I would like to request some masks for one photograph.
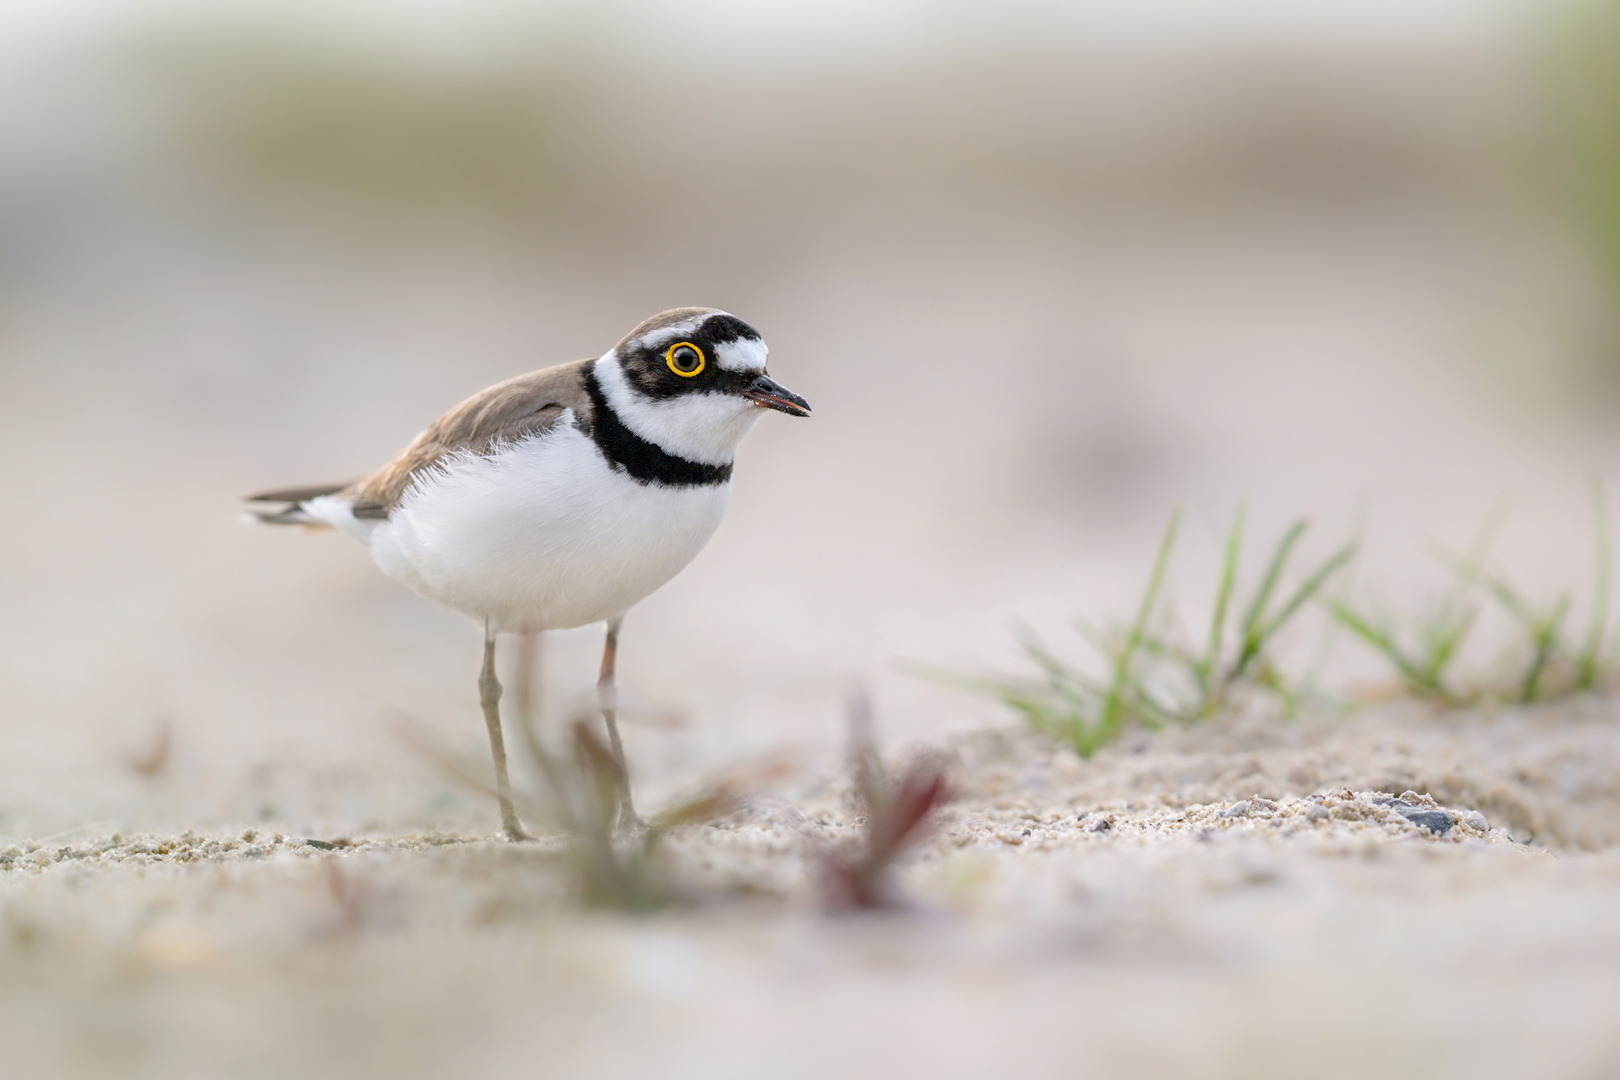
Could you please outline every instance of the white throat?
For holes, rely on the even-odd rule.
[[[732,462],[737,447],[763,411],[751,401],[730,393],[690,393],[663,400],[647,398],[632,389],[613,350],[596,360],[593,371],[607,401],[619,418],[633,433],[676,456],[704,464],[723,465]]]

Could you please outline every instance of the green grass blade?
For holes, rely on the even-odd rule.
[[[1178,668],[1185,668],[1197,681],[1200,669],[1198,658],[1189,655],[1187,651],[1159,635],[1145,632],[1138,644],[1140,653]]]
[[[1443,692],[1429,678],[1425,671],[1405,655],[1390,633],[1379,628],[1340,601],[1332,600],[1328,602],[1328,609],[1334,618],[1349,631],[1388,660],[1415,691],[1425,693]]]
[[[1143,638],[1147,623],[1156,607],[1179,527],[1181,513],[1179,509],[1173,513],[1162,538],[1148,584],[1143,594],[1133,623],[1115,664],[1113,681],[1103,704],[1097,727],[1099,736],[1105,740],[1115,737],[1122,726],[1124,695],[1128,685],[1131,663]]]
[[[1080,617],[1075,617],[1070,620],[1070,624],[1080,638],[1095,649],[1099,654],[1106,655],[1109,651],[1107,631]]]
[[[1269,619],[1259,631],[1259,644],[1261,649],[1298,611],[1304,604],[1315,596],[1333,576],[1353,558],[1356,550],[1353,545],[1347,545],[1329,558],[1303,583],[1291,595],[1278,612]]]
[[[1237,510],[1227,537],[1216,601],[1211,620],[1205,655],[1199,667],[1199,680],[1206,696],[1209,692],[1209,678],[1219,664],[1226,620],[1235,585],[1237,568],[1245,523],[1246,511],[1241,505]]]
[[[1304,604],[1320,593],[1330,579],[1353,558],[1356,550],[1355,545],[1346,545],[1328,559],[1293,592],[1278,611],[1261,625],[1246,634],[1242,651],[1227,682],[1232,682],[1242,677],[1257,659],[1262,656],[1267,645],[1297,613]]]
[[[1483,589],[1490,595],[1510,614],[1528,628],[1534,626],[1538,620],[1533,608],[1509,582],[1471,561],[1442,550],[1441,557],[1451,565],[1455,573],[1465,580]]]
[[[1246,638],[1252,633],[1253,629],[1261,624],[1267,606],[1292,550],[1304,534],[1308,524],[1302,519],[1292,525],[1274,550],[1259,587],[1244,616],[1242,626]]]
[[[1518,699],[1521,703],[1531,703],[1538,698],[1541,679],[1549,662],[1559,651],[1561,628],[1571,605],[1571,598],[1566,595],[1560,598],[1546,614],[1538,614],[1527,600],[1504,579],[1481,568],[1462,564],[1457,571],[1469,577],[1483,588],[1522,625],[1529,641],[1531,657],[1520,683]]]
[[[1304,534],[1306,523],[1302,518],[1290,528],[1274,550],[1259,587],[1244,616],[1241,628],[1242,642],[1239,653],[1226,680],[1229,684],[1240,679],[1258,654],[1265,641],[1263,629],[1270,600],[1293,549]]]
[[[1492,509],[1476,533],[1466,555],[1460,559],[1465,565],[1477,568],[1483,566],[1506,514],[1506,500],[1500,500]],[[1437,626],[1444,626],[1450,622],[1471,591],[1473,583],[1460,576],[1454,583],[1442,603],[1435,621]],[[1443,552],[1442,558],[1449,562],[1460,558],[1449,552]]]
[[[1176,723],[1185,722],[1187,718],[1183,711],[1159,701],[1141,683],[1133,683],[1129,704],[1132,712],[1137,716],[1151,729],[1158,730]]]
[[[1063,685],[1075,681],[1078,674],[1073,668],[1049,650],[1035,632],[1027,627],[1021,627],[1018,632],[1019,644],[1027,658],[1039,668],[1053,685]]]
[[[1305,703],[1319,698],[1318,689],[1326,673],[1343,626],[1336,620],[1330,617],[1323,620],[1308,664],[1297,684],[1291,688],[1295,708],[1302,708]],[[1358,554],[1364,546],[1367,533],[1365,502],[1358,502],[1350,532],[1352,538],[1345,546]],[[1335,575],[1337,599],[1347,602],[1353,593],[1356,579],[1356,563],[1353,556],[1342,574]]]
[[[1594,584],[1591,616],[1584,644],[1577,659],[1577,688],[1582,691],[1592,690],[1601,674],[1603,644],[1606,637],[1611,586],[1611,544],[1609,515],[1605,490],[1600,480],[1594,477],[1591,483],[1591,497],[1594,523],[1595,561]]]
[[[1557,650],[1559,631],[1570,607],[1570,596],[1562,596],[1545,618],[1534,626],[1532,636],[1532,658],[1521,684],[1520,701],[1526,704],[1534,702],[1537,698],[1540,680],[1548,662]]]
[[[1437,689],[1443,685],[1446,671],[1459,654],[1461,646],[1474,626],[1478,615],[1478,608],[1469,608],[1460,611],[1446,623],[1444,611],[1424,633],[1425,655],[1423,666],[1427,683]]]

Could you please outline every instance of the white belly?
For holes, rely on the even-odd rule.
[[[567,629],[617,616],[668,581],[699,553],[720,523],[729,499],[730,485],[664,487],[641,484],[610,467],[592,442],[566,421],[547,432],[487,456],[462,455],[446,462],[445,468],[415,485],[388,519],[371,530],[368,544],[381,570],[421,594],[505,630]]]

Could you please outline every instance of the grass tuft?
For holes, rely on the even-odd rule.
[[[1207,629],[1196,647],[1172,632],[1172,613],[1163,600],[1163,586],[1180,529],[1180,511],[1173,514],[1162,536],[1153,566],[1131,623],[1122,631],[1099,634],[1081,631],[1102,654],[1110,676],[1105,684],[1087,676],[1081,667],[1060,657],[1027,628],[1019,634],[1021,649],[1040,674],[1034,679],[967,679],[944,675],[944,681],[996,698],[1040,730],[1066,742],[1085,758],[1114,740],[1131,724],[1151,728],[1208,720],[1246,695],[1267,694],[1291,709],[1300,697],[1293,683],[1279,671],[1272,654],[1280,634],[1354,557],[1353,544],[1339,549],[1288,589],[1289,567],[1308,525],[1303,519],[1292,524],[1272,548],[1253,591],[1243,600],[1238,595],[1246,516],[1240,508],[1226,536],[1220,575]]]
[[[1526,705],[1578,693],[1595,692],[1609,677],[1613,667],[1607,644],[1609,597],[1611,586],[1610,527],[1606,496],[1600,483],[1592,481],[1591,492],[1595,554],[1591,609],[1585,634],[1578,644],[1564,630],[1574,603],[1569,592],[1540,607],[1529,600],[1503,576],[1485,567],[1489,548],[1500,515],[1491,515],[1466,556],[1441,549],[1437,555],[1452,573],[1452,582],[1438,606],[1403,633],[1399,616],[1375,616],[1340,599],[1326,602],[1332,617],[1390,664],[1404,692],[1451,707],[1505,700]],[[1517,629],[1520,639],[1493,669],[1465,679],[1453,670],[1487,603],[1499,609]]]
[[[1450,670],[1481,612],[1465,575],[1458,575],[1439,603],[1416,624],[1413,632],[1401,633],[1398,618],[1383,614],[1376,615],[1353,608],[1347,599],[1330,600],[1326,606],[1334,619],[1394,667],[1403,690],[1414,696],[1451,704],[1461,699],[1450,678]],[[1476,536],[1462,565],[1477,567],[1484,562],[1502,516],[1494,511]]]

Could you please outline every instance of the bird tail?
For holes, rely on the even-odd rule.
[[[244,501],[249,503],[282,504],[275,509],[252,507],[243,514],[244,522],[277,525],[296,525],[318,529],[331,528],[330,524],[311,516],[303,505],[307,500],[334,494],[351,485],[346,482],[268,490],[244,496]]]

